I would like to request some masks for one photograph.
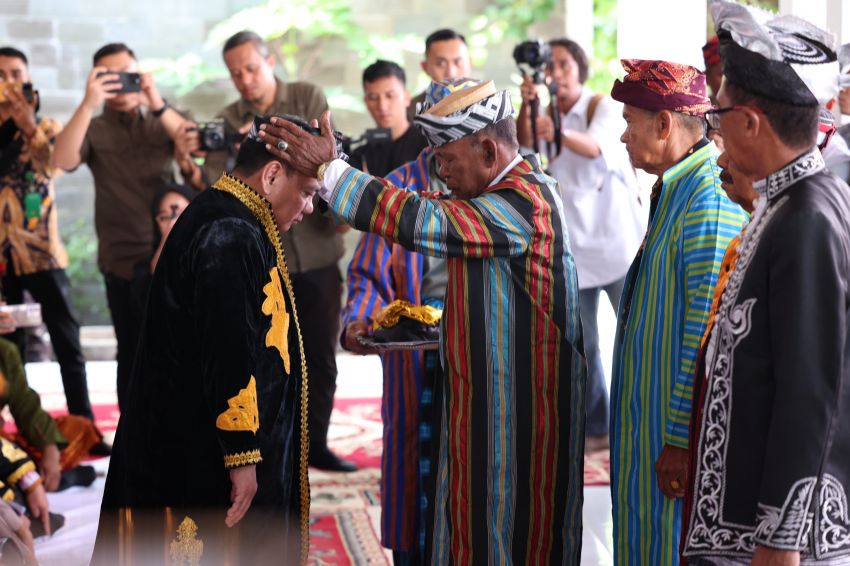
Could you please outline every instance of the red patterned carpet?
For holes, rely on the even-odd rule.
[[[380,412],[380,399],[374,398],[336,399],[329,443],[336,453],[358,464],[360,471],[352,474],[335,474],[311,470],[312,501],[311,506],[311,548],[310,563],[317,565],[391,564],[391,559],[381,546],[379,538],[380,502],[379,486],[382,430]],[[595,453],[585,458],[585,486],[608,485],[610,481],[608,451]]]

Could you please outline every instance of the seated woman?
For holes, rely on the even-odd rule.
[[[155,197],[152,210],[153,214],[155,239],[154,244],[155,250],[150,266],[150,272],[153,273],[167,237],[179,217],[198,192],[184,185],[168,184]]]
[[[94,479],[94,470],[76,470],[66,476],[63,483],[62,470],[70,470],[76,467],[94,445],[102,441],[102,437],[89,419],[73,415],[63,415],[55,420],[42,408],[39,394],[28,386],[22,361],[15,344],[0,337],[0,410],[8,405],[17,429],[16,433],[0,432],[7,439],[21,446],[30,454],[41,469],[44,488],[48,491],[54,491],[60,488],[60,482],[65,487],[82,484],[89,485]],[[14,321],[8,313],[0,312],[0,335],[14,331]],[[0,428],[4,424],[0,418]]]

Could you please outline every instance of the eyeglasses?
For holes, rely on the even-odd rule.
[[[719,130],[720,126],[720,115],[724,113],[736,110],[750,110],[762,115],[765,113],[759,108],[754,106],[740,105],[734,105],[734,106],[723,108],[714,108],[709,110],[705,113],[704,117],[708,125],[712,129]]]

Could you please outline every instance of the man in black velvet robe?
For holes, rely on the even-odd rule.
[[[306,559],[309,488],[307,473],[307,378],[296,310],[279,234],[311,212],[317,181],[299,174],[266,152],[254,129],[242,145],[232,174],[225,174],[186,209],[170,233],[153,278],[142,335],[125,408],[119,423],[102,508],[93,564],[188,562],[202,555],[202,564],[232,563],[237,564],[295,563]]]

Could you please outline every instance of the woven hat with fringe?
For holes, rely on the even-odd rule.
[[[414,124],[418,126],[428,141],[430,146],[435,148],[478,132],[487,127],[513,115],[513,108],[508,90],[497,90],[492,80],[484,82],[466,78],[462,78],[440,82],[432,82],[426,92],[426,100],[417,109],[417,115],[414,119]]]

